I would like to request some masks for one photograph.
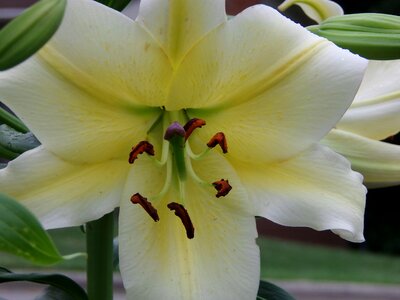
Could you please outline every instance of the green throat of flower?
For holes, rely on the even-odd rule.
[[[141,141],[130,151],[128,163],[133,164],[140,154],[146,153],[147,155],[152,156],[156,164],[160,166],[166,166],[166,177],[164,185],[160,192],[156,195],[149,198],[155,200],[164,197],[169,190],[173,182],[177,182],[179,193],[179,198],[177,202],[171,202],[166,206],[172,211],[174,211],[176,216],[179,217],[185,227],[187,238],[192,239],[194,236],[194,227],[190,218],[189,212],[185,209],[184,204],[186,197],[185,185],[188,177],[203,186],[209,187],[213,187],[217,190],[216,197],[226,196],[232,188],[227,180],[223,179],[210,183],[206,182],[197,175],[193,169],[192,164],[192,160],[200,160],[215,146],[219,145],[224,153],[228,152],[227,142],[223,132],[219,132],[212,136],[208,143],[206,148],[202,153],[198,154],[193,153],[188,142],[189,138],[195,129],[202,127],[207,123],[204,120],[196,118],[190,119],[182,126],[178,120],[187,119],[183,115],[187,116],[183,111],[177,112],[164,112],[156,122],[162,119],[163,124],[164,140],[162,144],[162,152],[159,160],[155,158],[155,153],[154,146],[147,140]],[[149,215],[156,222],[160,220],[157,210],[147,198],[136,192],[131,198],[132,204],[139,204]]]

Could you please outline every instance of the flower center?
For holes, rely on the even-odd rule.
[[[213,187],[217,190],[216,197],[226,196],[232,188],[227,180],[223,179],[210,183],[203,180],[196,174],[192,166],[191,160],[199,160],[206,156],[212,148],[219,145],[224,153],[228,152],[227,142],[224,133],[219,132],[212,136],[208,143],[206,148],[202,153],[198,154],[193,153],[188,142],[188,140],[194,130],[207,124],[204,120],[196,118],[188,120],[185,125],[181,125],[178,120],[183,118],[184,112],[164,112],[161,117],[163,122],[163,129],[164,133],[160,159],[155,158],[155,151],[153,145],[147,140],[141,141],[131,150],[128,160],[130,164],[134,163],[138,156],[145,153],[153,158],[158,166],[166,166],[166,176],[164,185],[159,193],[148,198],[155,200],[159,199],[165,196],[169,190],[173,179],[176,179],[179,193],[178,199],[172,199],[178,202],[170,202],[167,206],[181,221],[186,231],[187,238],[192,239],[194,236],[194,228],[189,213],[184,206],[186,196],[185,187],[188,176],[200,185]],[[131,198],[132,204],[139,204],[150,217],[156,222],[160,220],[156,209],[148,199],[136,192]]]

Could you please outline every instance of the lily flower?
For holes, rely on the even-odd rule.
[[[36,135],[43,145],[21,155],[0,172],[0,191],[11,195],[31,210],[47,228],[81,225],[98,218],[120,206],[119,240],[120,244],[120,267],[128,299],[256,299],[259,280],[259,249],[256,243],[257,232],[254,216],[261,216],[289,226],[306,226],[321,230],[331,230],[350,241],[363,242],[363,216],[366,192],[361,175],[351,170],[349,162],[319,142],[343,115],[354,97],[366,66],[366,61],[309,32],[269,7],[261,5],[249,8],[228,21],[223,0],[143,0],[136,21],[93,1],[69,0],[61,26],[54,37],[37,54],[18,66],[0,74],[0,97]]]
[[[400,59],[392,61],[370,61],[362,83],[353,103],[335,128],[323,139],[322,143],[327,145],[350,160],[353,168],[364,175],[364,183],[370,188],[400,185],[400,146],[381,141],[400,132]]]

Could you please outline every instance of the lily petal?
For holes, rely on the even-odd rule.
[[[29,209],[39,218],[46,228],[56,228],[81,225],[89,221],[97,219],[109,212],[118,206],[128,169],[128,162],[116,161],[110,161],[104,164],[88,165],[74,165],[62,160],[49,152],[41,146],[37,148],[24,153],[16,159],[10,162],[6,168],[0,170],[0,191],[15,198]]]
[[[373,188],[391,186],[400,184],[400,146],[387,143],[367,138],[349,132],[333,129],[321,142],[350,160],[353,169],[364,175],[364,182],[369,188]]]
[[[352,132],[372,139],[381,140],[400,131],[400,120],[399,116],[400,110],[400,60],[395,60],[391,61],[370,61],[362,83],[353,103],[336,127],[340,129]]]
[[[316,144],[308,150],[291,159],[271,165],[261,164],[254,164],[250,167],[246,164],[233,162],[252,201],[254,201],[257,208],[255,214],[269,219],[279,224],[290,226],[303,226],[313,228],[317,230],[325,230],[330,229],[345,239],[355,242],[363,242],[363,220],[366,190],[362,183],[362,176],[358,173],[352,171],[348,161],[325,146]]]
[[[284,11],[293,5],[298,5],[304,12],[307,16],[318,23],[320,23],[326,19],[333,16],[343,15],[344,11],[340,5],[333,1],[327,0],[286,0],[278,6],[278,10]]]
[[[185,299],[205,299],[209,300],[232,299],[255,299],[259,280],[259,250],[255,242],[256,232],[254,216],[246,212],[247,197],[229,166],[222,164],[223,158],[207,158],[195,166],[196,173],[208,181],[217,179],[224,174],[232,181],[233,189],[226,197],[216,198],[213,187],[203,187],[191,180],[186,181],[186,198],[183,204],[187,210],[195,229],[194,238],[188,239],[181,221],[167,208],[167,204],[178,200],[179,193],[173,190],[161,199],[154,200],[151,196],[161,189],[163,182],[157,179],[163,178],[163,172],[146,158],[139,159],[129,176],[125,194],[121,204],[119,230],[121,271],[128,299],[164,299],[168,300]],[[137,192],[146,197],[158,211],[160,221],[154,222],[146,212],[138,206],[129,202],[130,195]]]
[[[168,1],[162,0],[142,0],[136,21],[144,27],[158,42],[161,47],[168,55],[173,65],[176,65],[189,50],[202,38],[210,31],[222,23],[226,21],[225,4],[225,0],[172,0]]]
[[[327,134],[337,121],[341,118],[353,99],[359,86],[367,61],[344,50],[325,40],[314,35],[267,6],[256,6],[248,9],[211,33],[189,53],[178,71],[176,79],[171,89],[169,105],[176,109],[184,107],[198,107],[198,109],[188,109],[189,116],[205,119],[208,124],[199,133],[203,140],[207,140],[217,131],[223,131],[231,145],[230,154],[238,159],[267,161],[284,160],[304,150]]]
[[[75,0],[68,1],[64,19],[58,31],[49,43],[35,56],[18,66],[6,72],[0,72],[0,100],[7,104],[31,129],[46,148],[64,159],[85,162],[96,162],[125,155],[130,151],[131,144],[144,137],[147,130],[160,112],[158,108],[143,108],[142,103],[159,105],[163,102],[166,80],[170,67],[166,57],[162,51],[141,27],[128,18],[94,1]],[[157,68],[156,72],[151,69]]]
[[[135,27],[132,21],[95,2],[77,0],[68,2],[66,14],[60,29],[49,44],[34,57],[22,64],[6,72],[0,72],[0,99],[10,107],[31,129],[46,148],[59,156],[72,161],[89,162],[98,162],[128,154],[132,144],[143,138],[159,112],[158,110],[149,108],[127,107],[129,101],[136,98],[128,95],[117,95],[121,91],[128,91],[120,85],[137,84],[141,85],[141,78],[148,83],[155,92],[158,85],[145,76],[155,72],[144,72],[143,77],[134,75],[142,72],[140,66],[136,68],[133,58],[142,57],[140,52],[135,51],[135,44],[144,42],[134,32]],[[121,28],[119,36],[104,35],[114,26]],[[146,61],[144,54],[140,61]],[[132,34],[138,38],[132,40]],[[152,80],[159,81],[156,77]]]

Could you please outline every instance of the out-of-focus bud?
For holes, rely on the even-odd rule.
[[[326,0],[285,0],[282,4],[278,6],[278,10],[284,11],[293,5],[299,6],[308,17],[319,23],[330,17],[339,15],[343,15],[343,10],[341,6],[334,1]]]
[[[66,0],[41,0],[5,26],[0,32],[0,70],[5,70],[11,68],[24,61],[37,51],[51,38],[58,28],[62,20],[64,13],[66,4]]]
[[[312,32],[318,35],[326,38],[342,48],[348,49],[352,52],[369,59],[380,60],[400,59],[400,16],[370,13],[353,14],[331,17],[321,23],[322,24],[306,27]]]

